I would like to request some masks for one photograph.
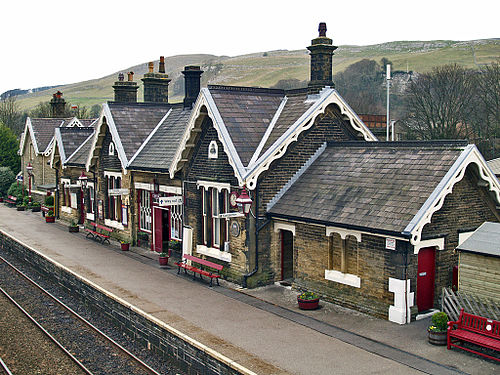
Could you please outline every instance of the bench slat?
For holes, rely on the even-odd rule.
[[[221,271],[222,270],[224,266],[199,258],[192,256],[193,255],[184,254],[183,257],[184,258],[192,261],[215,269],[219,271]]]

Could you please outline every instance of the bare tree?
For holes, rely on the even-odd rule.
[[[16,101],[15,97],[9,97],[0,101],[0,122],[12,130],[15,134],[19,134],[22,130],[22,119],[21,121],[22,114]]]
[[[472,122],[474,106],[475,88],[475,76],[473,72],[458,65],[453,64],[435,68],[429,73],[423,74],[417,79],[410,83],[407,89],[407,110],[408,116],[406,124],[410,132],[409,137],[423,139],[461,139],[474,137]]]

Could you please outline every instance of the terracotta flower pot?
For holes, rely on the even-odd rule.
[[[128,251],[129,249],[130,244],[128,243],[121,243],[121,250],[124,251]]]
[[[432,331],[428,329],[428,342],[434,345],[438,345],[443,346],[447,344],[447,331],[441,331],[443,332],[437,331]]]
[[[55,216],[45,216],[45,219],[46,223],[54,223],[55,221]]]
[[[305,310],[313,310],[318,308],[319,306],[319,298],[313,299],[307,299],[309,300],[297,298],[298,304],[300,309]]]

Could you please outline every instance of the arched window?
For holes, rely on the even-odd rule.
[[[112,141],[109,145],[108,154],[111,156],[115,154],[115,147],[113,142]]]
[[[208,158],[213,159],[217,159],[218,157],[218,146],[216,141],[214,140],[210,142],[208,150]]]

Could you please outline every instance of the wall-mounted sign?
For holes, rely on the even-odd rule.
[[[219,218],[224,218],[222,219],[231,218],[243,217],[246,216],[242,213],[238,212],[228,212],[230,213],[225,213],[219,214]]]
[[[159,201],[159,206],[163,206],[161,207],[167,206],[182,205],[183,203],[183,197],[181,196],[173,196],[169,197],[160,197],[158,203]]]
[[[386,249],[392,250],[396,250],[396,239],[392,238],[386,238]]]
[[[124,195],[128,195],[129,193],[129,189],[125,188],[117,188],[113,189],[109,189],[108,192],[109,195],[112,196]]]
[[[238,222],[236,221],[232,221],[231,224],[230,228],[230,232],[233,237],[238,237],[240,233],[240,226]]]

